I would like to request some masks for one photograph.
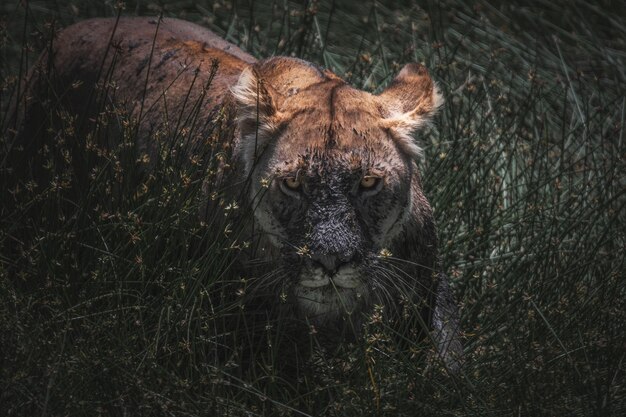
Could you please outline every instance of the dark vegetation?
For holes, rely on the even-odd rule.
[[[622,1],[465,1],[347,2],[219,1],[126,2],[124,10],[112,1],[11,1],[0,4],[0,415],[231,415],[618,416],[626,414],[626,250],[625,221],[626,11]],[[103,103],[101,118],[92,131],[79,133],[73,116],[49,102],[45,109],[57,125],[44,127],[53,139],[22,160],[10,103],[25,93],[21,81],[56,29],[89,17],[161,13],[204,25],[259,57],[292,54],[328,67],[360,87],[374,92],[390,80],[404,62],[424,62],[441,87],[447,100],[435,128],[418,136],[427,154],[422,166],[426,192],[435,208],[443,263],[461,303],[467,365],[459,375],[450,375],[423,353],[429,350],[423,341],[399,341],[374,314],[368,319],[367,337],[360,343],[347,343],[336,352],[317,351],[310,359],[293,356],[281,322],[245,310],[249,279],[227,273],[244,243],[227,215],[200,221],[197,214],[205,198],[201,184],[222,154],[208,147],[195,163],[187,159],[184,139],[194,127],[191,119],[182,122],[179,150],[163,149],[148,176],[141,154],[135,151],[133,121]],[[77,177],[72,162],[77,141],[91,144],[81,157],[89,168],[88,176]],[[225,213],[237,208],[224,201]]]

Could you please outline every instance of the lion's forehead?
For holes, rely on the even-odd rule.
[[[385,164],[402,159],[394,139],[384,124],[376,97],[368,93],[355,89],[340,81],[328,81],[316,85],[304,91],[298,92],[286,99],[281,110],[283,119],[276,149],[280,150],[280,159],[292,161],[295,157],[310,156],[315,154],[332,155],[338,163],[356,168],[365,164]],[[345,153],[346,158],[336,158]]]
[[[286,110],[293,110],[301,108],[324,108],[328,110],[339,111],[348,111],[357,110],[362,113],[368,113],[372,115],[380,115],[381,108],[378,97],[365,91],[359,90],[353,87],[341,80],[332,79],[314,84],[302,90],[295,89],[291,90],[294,93],[288,95],[283,104]]]
[[[284,147],[276,152],[270,164],[270,170],[273,176],[279,177],[303,175],[322,182],[333,182],[343,179],[351,181],[358,179],[365,175],[372,175],[386,178],[390,181],[397,181],[408,180],[407,175],[411,172],[407,162],[393,154],[393,150],[386,149],[382,147],[324,147],[307,145]]]
[[[292,171],[314,171],[322,175],[329,172],[359,172],[364,171],[380,175],[392,172],[403,172],[410,162],[399,151],[393,140],[384,130],[366,123],[350,125],[333,122],[313,113],[306,118],[299,116],[302,120],[294,120],[282,132],[280,136],[276,141],[271,165],[276,169],[276,175]]]

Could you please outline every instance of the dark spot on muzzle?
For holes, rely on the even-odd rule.
[[[310,224],[313,226],[308,245],[311,250],[311,261],[313,265],[320,266],[330,275],[334,274],[341,266],[357,260],[362,244],[362,238],[354,210],[346,199],[336,199],[331,203],[327,204],[319,203],[312,205],[309,211]]]

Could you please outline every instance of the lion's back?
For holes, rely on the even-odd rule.
[[[163,100],[164,93],[171,102],[170,108],[175,108],[184,100],[193,99],[204,87],[205,103],[218,105],[222,103],[230,88],[244,68],[255,61],[253,57],[234,45],[228,43],[206,28],[188,22],[166,18],[159,22],[159,18],[143,17],[119,19],[93,19],[77,23],[61,31],[52,46],[54,75],[58,80],[57,84],[64,87],[79,79],[88,89],[96,82],[107,83],[119,101],[125,101],[134,108],[140,104],[155,111],[155,116],[161,116],[162,108],[158,103]],[[80,110],[84,109],[82,100],[75,98],[71,104],[80,106]],[[143,117],[150,118],[150,114],[143,114]]]

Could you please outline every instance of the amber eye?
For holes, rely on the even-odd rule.
[[[381,179],[380,177],[372,176],[365,176],[360,180],[360,185],[361,189],[368,190],[374,189],[379,183]]]
[[[302,184],[300,178],[298,177],[291,177],[283,179],[283,183],[287,188],[291,190],[296,191],[300,189]]]

